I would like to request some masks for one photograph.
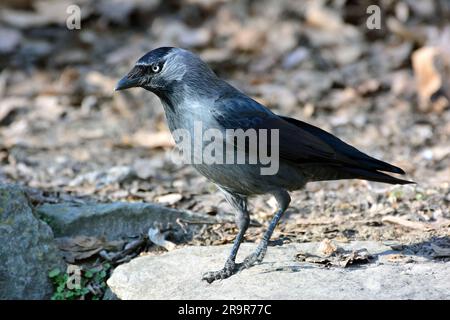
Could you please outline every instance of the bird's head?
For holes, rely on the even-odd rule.
[[[140,58],[129,73],[118,82],[115,90],[122,90],[134,87],[140,87],[153,92],[162,98],[166,97],[174,93],[182,94],[179,92],[187,88],[198,91],[209,86],[218,79],[208,66],[196,55],[186,50],[173,47],[160,47],[149,52]]]

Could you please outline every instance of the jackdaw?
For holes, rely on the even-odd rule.
[[[218,77],[198,56],[189,51],[173,47],[160,47],[149,52],[139,59],[131,71],[117,83],[116,90],[140,87],[152,92],[161,99],[169,127],[173,135],[179,128],[194,134],[195,122],[200,122],[205,130],[212,129],[224,132],[230,129],[255,130],[269,130],[278,132],[277,141],[266,141],[267,145],[275,143],[279,166],[276,174],[261,174],[262,163],[251,164],[193,162],[194,167],[203,175],[218,186],[227,200],[236,211],[236,223],[239,230],[228,258],[222,270],[204,273],[203,279],[210,283],[218,279],[225,279],[240,270],[261,262],[265,255],[270,238],[277,224],[291,201],[288,191],[298,190],[303,188],[307,182],[344,179],[360,179],[395,184],[414,183],[390,176],[382,172],[405,174],[402,169],[369,156],[322,129],[293,118],[277,115]],[[256,250],[239,264],[235,262],[237,253],[249,224],[249,214],[247,206],[249,196],[272,194],[279,206]],[[255,150],[246,145],[243,151],[248,157]],[[237,149],[235,138],[231,143]]]

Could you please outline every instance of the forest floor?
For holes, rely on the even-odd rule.
[[[167,44],[185,47],[197,52],[221,76],[277,113],[294,117],[325,129],[370,155],[403,168],[415,185],[395,186],[357,180],[311,183],[303,190],[293,192],[291,205],[272,238],[286,242],[309,242],[329,239],[339,242],[369,240],[408,245],[414,254],[434,256],[433,246],[448,250],[450,246],[450,109],[445,103],[445,81],[433,67],[434,61],[419,55],[419,63],[432,70],[444,85],[431,97],[418,83],[419,71],[412,66],[415,53],[424,48],[437,48],[442,52],[449,52],[450,25],[447,11],[440,10],[436,2],[420,6],[410,1],[393,1],[384,9],[382,30],[368,30],[365,25],[367,15],[364,5],[352,7],[333,0],[327,8],[307,2],[295,5],[288,1],[260,4],[189,1],[189,5],[179,6],[170,1],[135,2],[126,7],[119,5],[113,9],[93,1],[78,1],[85,14],[81,30],[65,30],[59,18],[39,8],[36,3],[58,6],[50,1],[32,1],[35,7],[27,13],[40,19],[20,19],[19,11],[11,5],[0,18],[0,33],[5,34],[0,61],[0,180],[27,186],[32,203],[137,201],[156,202],[178,209],[186,209],[220,217],[233,217],[233,212],[216,187],[189,167],[170,161],[173,141],[167,128],[161,104],[155,96],[141,89],[114,93],[115,84],[147,50]],[[231,243],[237,231],[233,223],[204,225],[187,245],[214,245]],[[274,211],[274,202],[267,197],[257,197],[252,202],[251,209],[253,222],[244,241],[255,242],[260,238]],[[450,66],[444,57],[443,67]]]

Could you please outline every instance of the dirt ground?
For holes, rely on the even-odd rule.
[[[173,144],[159,99],[140,88],[118,93],[113,91],[115,84],[145,52],[162,45],[179,46],[195,51],[212,66],[215,72],[277,113],[298,118],[329,131],[368,154],[402,167],[417,185],[394,186],[355,180],[308,184],[305,190],[293,192],[291,206],[274,235],[274,240],[300,242],[320,241],[326,238],[338,241],[363,240],[389,241],[409,246],[416,253],[429,254],[431,244],[450,249],[450,119],[448,75],[450,70],[450,9],[447,1],[374,1],[381,9],[381,29],[368,30],[366,9],[372,1],[223,1],[219,0],[153,1],[70,1],[81,8],[81,29],[66,29],[67,1],[1,1],[0,11],[0,181],[18,183],[27,187],[33,203],[71,201],[155,201],[174,207],[223,216],[233,214],[216,187],[189,167],[173,163],[170,156]],[[233,224],[204,225],[189,244],[214,244],[231,243],[237,230]],[[257,241],[271,217],[274,203],[268,198],[260,197],[252,201],[252,225],[245,241]]]

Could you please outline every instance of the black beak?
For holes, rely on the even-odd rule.
[[[117,83],[115,90],[117,91],[126,89],[134,87],[137,87],[139,84],[140,77],[134,78],[129,78],[128,75],[124,77]]]

